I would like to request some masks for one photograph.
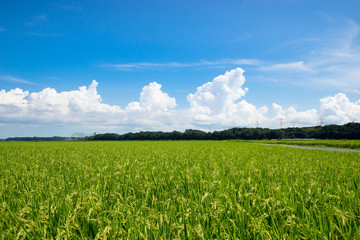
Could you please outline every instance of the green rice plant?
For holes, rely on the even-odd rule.
[[[196,141],[177,141],[159,142],[145,141],[141,142],[60,142],[0,143],[0,235],[2,239],[275,239],[360,239],[360,154],[281,148],[253,144],[244,142]]]

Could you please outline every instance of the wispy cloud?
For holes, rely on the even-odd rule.
[[[21,83],[31,85],[37,85],[34,83],[20,78],[7,75],[0,75],[0,80],[11,82]]]
[[[321,39],[320,38],[316,38],[312,37],[314,38],[308,38],[296,39],[288,41],[282,43],[282,46],[293,45],[297,45],[303,43],[309,44],[310,43],[314,43],[321,42]]]
[[[251,39],[253,37],[252,34],[248,33],[244,34],[243,34],[236,37],[230,40],[230,42],[236,43],[239,42],[245,41]]]
[[[52,33],[42,33],[34,32],[30,32],[25,34],[33,36],[46,37],[51,37],[62,36],[62,34]]]
[[[132,63],[110,64],[99,65],[104,68],[109,68],[120,71],[126,71],[144,69],[153,69],[176,68],[188,68],[193,67],[212,66],[217,67],[215,66],[228,65],[258,65],[259,61],[256,59],[219,59],[221,60],[209,61],[205,60],[201,60],[196,62],[174,62],[158,63],[144,62]]]
[[[28,26],[33,26],[41,24],[47,21],[48,19],[47,15],[45,14],[41,14],[33,16],[29,19],[29,20],[25,22],[25,25]]]
[[[266,77],[262,78],[264,80],[274,82],[291,84],[299,86],[308,87],[335,88],[344,91],[348,89],[355,89],[360,90],[360,46],[359,42],[360,28],[359,24],[352,20],[348,20],[344,23],[342,28],[338,28],[327,32],[316,38],[303,39],[291,41],[291,43],[287,42],[286,44],[290,44],[294,47],[303,43],[303,41],[314,42],[314,45],[309,44],[308,51],[294,61],[279,63],[273,63],[265,62],[256,69],[261,72],[266,73]]]
[[[80,3],[70,2],[72,3],[65,1],[59,1],[58,3],[54,3],[53,6],[58,9],[63,10],[78,11],[82,9],[82,5]]]
[[[312,72],[313,70],[309,67],[305,65],[303,61],[299,61],[297,62],[283,63],[279,64],[275,64],[268,66],[262,67],[261,69],[265,71],[283,71],[302,72]]]
[[[43,37],[53,37],[62,36],[62,34],[52,32],[48,25],[49,21],[48,16],[47,14],[41,14],[37,15],[31,16],[29,20],[25,22],[26,29],[27,29],[23,34],[32,36]]]

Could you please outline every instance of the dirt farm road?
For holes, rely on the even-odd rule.
[[[360,150],[352,149],[343,148],[339,148],[321,147],[316,147],[302,146],[294,145],[276,144],[270,144],[260,143],[256,143],[256,144],[272,146],[286,147],[293,148],[304,149],[321,150],[328,151],[345,152],[353,152],[360,153]]]

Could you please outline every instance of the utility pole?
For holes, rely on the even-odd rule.
[[[320,125],[323,126],[324,125],[323,116],[322,114],[320,120]]]

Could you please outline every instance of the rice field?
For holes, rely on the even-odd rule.
[[[281,148],[234,141],[177,141],[157,142],[146,141],[138,142],[0,142],[0,239],[7,239],[360,239],[360,154]]]

